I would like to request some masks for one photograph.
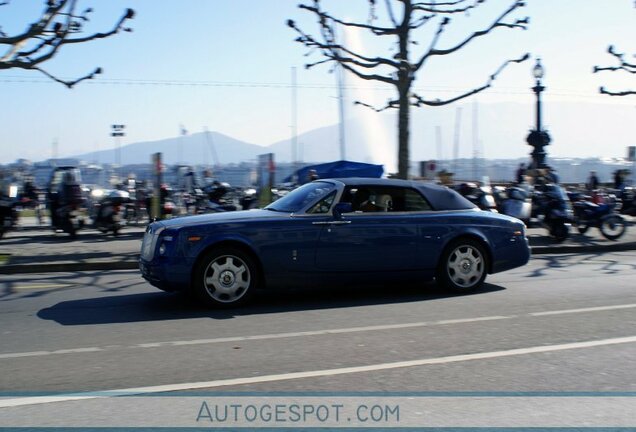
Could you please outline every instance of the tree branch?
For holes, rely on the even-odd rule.
[[[607,52],[614,56],[618,61],[619,65],[612,67],[603,67],[595,66],[593,69],[593,74],[601,71],[614,71],[623,70],[630,73],[636,74],[636,64],[628,63],[624,60],[624,53],[617,53],[612,45],[610,45]]]
[[[527,53],[518,59],[508,60],[503,64],[490,76],[488,80],[483,86],[470,90],[465,93],[447,100],[426,100],[415,94],[411,96],[416,100],[411,104],[414,106],[420,106],[424,105],[429,106],[440,106],[449,104],[481,92],[491,87],[493,82],[494,82],[499,74],[511,63],[521,63],[525,61],[531,56]]]
[[[604,88],[605,87],[600,87],[599,89],[599,93],[611,96],[621,96],[636,95],[636,91],[629,90],[617,92],[609,91]]]
[[[381,108],[377,108],[369,104],[360,101],[356,101],[355,100],[354,105],[358,105],[363,106],[372,110],[376,112],[380,112],[393,108],[398,108],[399,104],[399,101],[395,100],[391,100],[387,102],[387,105]]]
[[[349,22],[338,19],[322,11],[319,7],[319,2],[315,1],[316,6],[309,6],[301,3],[298,7],[314,13],[319,16],[319,21],[321,26],[330,21],[348,27],[364,29],[368,30],[377,35],[391,35],[396,33],[396,28],[391,28],[379,27],[368,24],[353,22]]]
[[[51,79],[66,86],[70,89],[71,88],[78,83],[85,80],[92,79],[97,75],[102,73],[102,68],[97,68],[92,72],[80,78],[73,80],[65,80],[61,79],[38,67],[31,68],[37,70],[45,75]]]
[[[420,69],[429,57],[436,56],[447,55],[455,52],[461,49],[467,45],[472,41],[478,38],[486,35],[496,28],[504,27],[505,28],[517,28],[525,30],[530,19],[527,17],[515,20],[513,23],[507,23],[502,21],[511,13],[517,9],[525,6],[525,2],[521,0],[516,0],[513,4],[486,29],[475,32],[458,44],[448,49],[436,49],[434,44],[432,45],[430,50],[422,56],[416,64],[415,69],[416,70]],[[437,39],[433,42],[436,44],[440,34],[444,31],[444,26],[450,23],[450,18],[446,17],[446,22],[441,24],[438,30]]]
[[[309,48],[321,50],[326,59],[305,65],[307,68],[333,61],[343,64],[344,67],[364,79],[373,79],[384,82],[393,83],[392,81],[379,75],[366,74],[353,69],[351,65],[366,69],[372,69],[381,66],[388,66],[396,69],[399,67],[399,63],[383,57],[368,57],[353,51],[335,42],[334,30],[325,22],[321,22],[321,32],[325,42],[320,42],[297,27],[294,21],[288,20],[287,25],[296,31],[300,36],[295,40]]]
[[[469,1],[467,0],[461,0],[453,2],[440,3],[422,2],[413,4],[413,11],[419,11],[428,12],[438,14],[453,14],[466,12],[479,6],[480,4],[485,2],[485,0],[473,0],[470,4],[452,9],[439,9],[440,6],[456,6]]]
[[[608,48],[608,53],[616,58],[618,62],[617,66],[602,67],[598,66],[594,66],[593,73],[597,73],[603,71],[624,71],[632,74],[636,74],[636,64],[626,62],[624,58],[625,53],[617,53],[614,48],[611,44]],[[599,93],[611,96],[625,96],[632,95],[636,94],[636,91],[629,90],[621,91],[610,91],[603,87],[599,87]]]
[[[92,72],[74,80],[68,80],[60,79],[40,66],[54,57],[65,44],[78,44],[109,37],[122,31],[132,31],[125,26],[125,21],[134,18],[135,12],[128,8],[115,24],[111,30],[104,32],[97,32],[86,36],[76,37],[71,37],[82,32],[83,23],[88,22],[92,9],[88,8],[79,14],[75,11],[80,0],[44,0],[45,8],[37,20],[28,26],[27,30],[19,34],[12,36],[0,33],[0,45],[8,47],[5,53],[0,59],[0,70],[15,68],[27,70],[36,70],[53,80],[63,84],[70,88],[81,81],[92,78],[97,74],[101,73],[101,68],[97,68]],[[0,6],[8,4],[10,2],[0,0]]]

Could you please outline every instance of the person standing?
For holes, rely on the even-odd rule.
[[[599,185],[599,180],[596,174],[596,171],[591,171],[586,186],[589,191],[590,191],[598,189]]]
[[[526,174],[526,167],[524,163],[520,163],[520,164],[516,172],[516,184],[520,184],[524,182],[524,178]]]
[[[622,190],[624,186],[623,174],[623,170],[617,169],[614,173],[614,189],[618,189]]]

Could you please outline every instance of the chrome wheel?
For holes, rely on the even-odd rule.
[[[210,261],[203,274],[203,287],[208,296],[213,300],[220,303],[229,304],[239,301],[248,291],[251,285],[252,279],[252,275],[249,266],[242,257],[230,254],[216,256]]]
[[[490,267],[490,257],[487,244],[472,238],[459,238],[450,243],[444,250],[438,263],[436,274],[436,279],[439,284],[449,290],[458,293],[468,293],[474,291],[480,287],[485,280]]]
[[[447,270],[450,280],[459,287],[464,288],[471,288],[480,282],[485,273],[483,254],[479,249],[471,245],[462,245],[455,248],[449,255],[447,262]]]

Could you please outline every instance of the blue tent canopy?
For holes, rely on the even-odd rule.
[[[384,172],[383,165],[378,165],[341,160],[333,162],[306,166],[297,170],[291,175],[284,179],[285,182],[291,182],[297,179],[298,184],[303,184],[309,182],[309,170],[315,170],[319,178],[346,178],[355,177],[380,178]]]

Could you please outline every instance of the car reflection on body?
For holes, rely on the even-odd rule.
[[[140,266],[143,277],[153,285],[165,291],[189,291],[207,305],[232,306],[245,302],[258,288],[340,284],[369,281],[385,283],[389,287],[404,281],[436,279],[439,284],[452,291],[462,293],[473,291],[482,285],[487,275],[522,266],[529,261],[530,252],[524,224],[515,218],[480,210],[456,192],[443,186],[403,180],[357,178],[318,180],[296,189],[263,209],[192,216],[151,223],[147,228],[141,249]]]

